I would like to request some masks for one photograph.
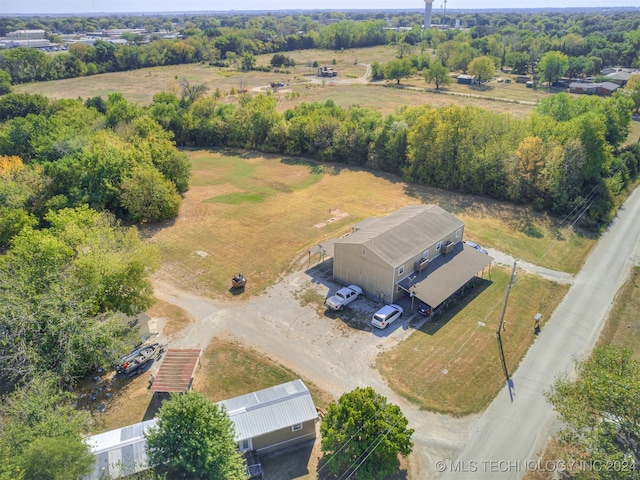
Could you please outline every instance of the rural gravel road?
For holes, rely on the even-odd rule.
[[[557,420],[550,404],[546,402],[543,393],[558,375],[573,372],[574,358],[586,356],[593,348],[617,292],[628,276],[631,268],[640,262],[640,189],[636,189],[622,207],[574,280],[567,294],[550,319],[512,377],[514,384],[514,398],[512,402],[506,385],[486,411],[474,423],[462,449],[450,459],[439,459],[434,466],[447,479],[471,478],[476,479],[489,478],[520,479],[531,469],[551,471],[559,467],[554,464],[536,464],[536,460]]]
[[[382,351],[395,345],[413,331],[408,325],[412,318],[410,314],[384,331],[373,331],[367,320],[379,305],[368,299],[361,299],[349,306],[354,318],[365,319],[358,328],[351,328],[342,321],[322,314],[312,305],[302,306],[297,295],[311,288],[324,297],[337,287],[328,281],[329,275],[312,271],[299,271],[283,277],[262,295],[242,302],[226,302],[193,295],[157,279],[154,283],[156,296],[189,312],[196,320],[172,340],[170,346],[176,348],[206,348],[214,336],[235,339],[269,356],[336,397],[358,386],[370,386],[400,407],[414,430],[414,453],[410,458],[410,470],[420,478],[493,478],[497,475],[511,479],[521,478],[525,472],[520,466],[537,456],[547,439],[554,417],[551,407],[543,398],[543,393],[558,374],[572,370],[574,356],[586,354],[593,346],[615,294],[631,267],[639,258],[640,223],[633,220],[640,217],[640,191],[636,191],[623,207],[579,274],[574,277],[518,261],[518,267],[528,273],[544,276],[558,282],[572,284],[568,294],[546,325],[513,377],[515,384],[515,399],[511,403],[507,390],[503,389],[484,414],[458,418],[422,411],[394,393],[384,382],[374,368],[375,358]],[[512,265],[515,259],[495,251],[489,251],[498,264]]]

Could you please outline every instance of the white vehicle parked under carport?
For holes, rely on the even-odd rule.
[[[351,286],[344,287],[339,290],[332,296],[328,298],[325,302],[325,306],[329,309],[334,311],[341,310],[348,304],[360,297],[362,294],[362,289],[355,285],[349,285]]]
[[[403,312],[403,308],[398,305],[394,304],[390,304],[384,306],[380,309],[373,315],[371,323],[375,327],[381,329],[385,328],[396,320],[401,316]]]

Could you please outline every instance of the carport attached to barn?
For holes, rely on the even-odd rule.
[[[416,273],[398,282],[398,286],[433,308],[437,307],[450,297],[492,262],[493,258],[461,242],[456,244],[451,254],[441,254],[430,262],[427,268],[420,273]]]

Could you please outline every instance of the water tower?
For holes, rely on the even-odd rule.
[[[424,29],[428,29],[431,25],[432,17],[432,5],[434,0],[425,0],[424,24]]]

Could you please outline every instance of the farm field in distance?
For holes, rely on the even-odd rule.
[[[397,88],[394,82],[373,82],[366,84],[352,84],[365,74],[367,65],[376,61],[383,63],[395,58],[395,49],[391,47],[372,47],[337,52],[324,50],[304,50],[287,53],[296,61],[296,66],[278,72],[240,71],[234,68],[222,68],[199,64],[166,66],[52,81],[18,85],[14,87],[16,92],[38,93],[53,98],[88,98],[96,96],[107,97],[109,93],[121,92],[127,100],[143,105],[151,103],[154,94],[165,91],[180,93],[180,79],[186,79],[193,84],[204,84],[208,89],[209,96],[219,89],[223,95],[221,101],[230,102],[237,101],[237,95],[227,96],[233,90],[248,89],[251,93],[271,91],[270,82],[284,82],[287,86],[272,93],[278,101],[278,110],[283,111],[303,102],[323,101],[330,98],[343,107],[357,105],[389,114],[401,105],[418,105],[426,103],[439,107],[453,104],[464,105],[474,105],[487,110],[521,116],[531,112],[534,104],[550,94],[542,89],[527,89],[523,84],[490,82],[481,88],[470,86],[453,84],[441,89],[441,93],[431,93],[435,85],[426,83],[420,74],[402,81],[401,88]],[[338,77],[322,81],[316,75],[316,68],[308,66],[315,60],[322,66],[330,66],[339,72]],[[257,57],[257,65],[268,65],[272,55],[261,55]]]

